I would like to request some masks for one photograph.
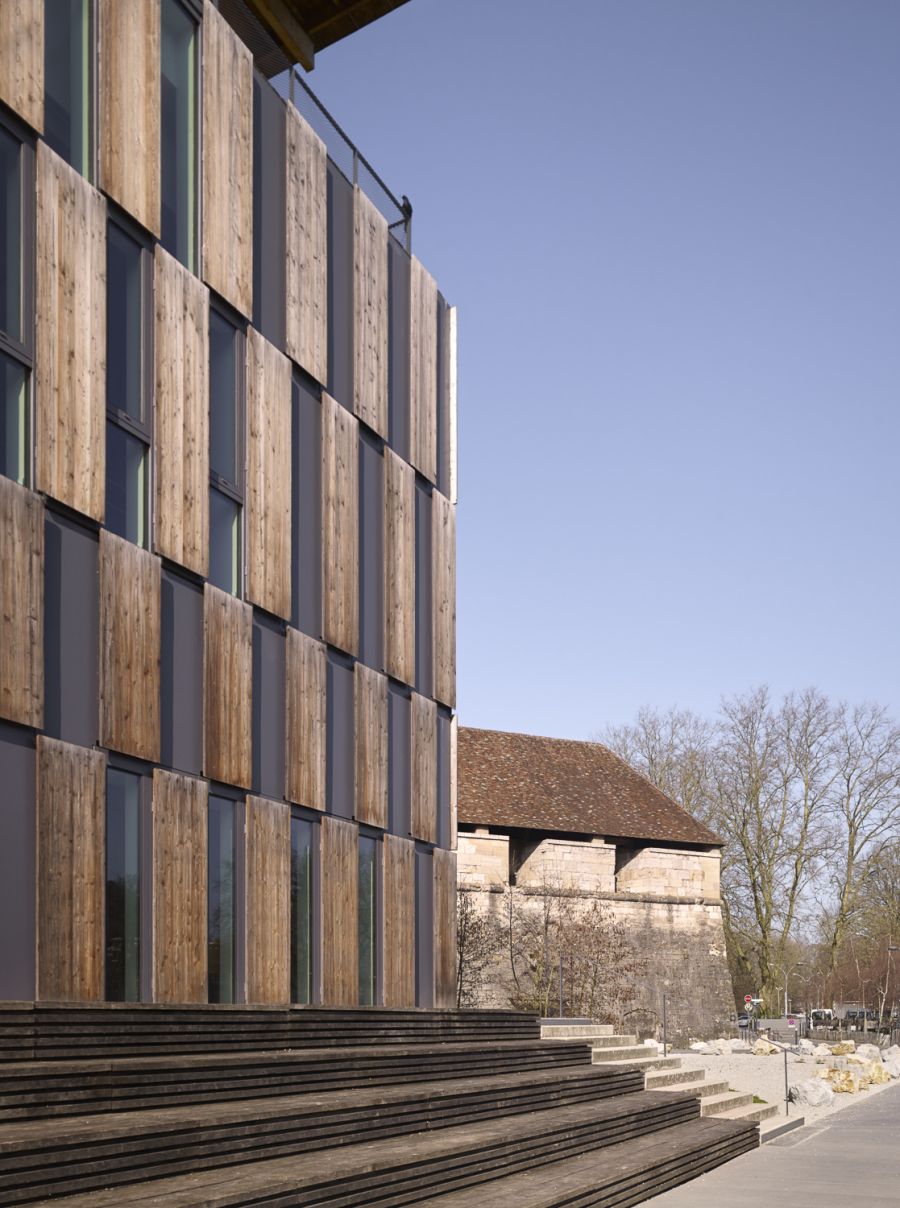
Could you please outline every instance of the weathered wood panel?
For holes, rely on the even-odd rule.
[[[253,266],[253,153],[252,130],[253,98],[253,62],[251,53],[210,1],[205,0],[202,37],[203,53],[203,213],[202,276],[207,283],[249,319],[252,313]]]
[[[44,667],[43,653],[44,631],[43,597],[44,541],[44,508],[40,497],[9,479],[0,476],[0,718],[41,729],[43,721]]]
[[[354,411],[358,417],[381,436],[387,438],[388,412],[388,228],[386,219],[357,185],[354,192]]]
[[[448,499],[435,490],[432,495],[432,564],[433,651],[434,697],[443,704],[454,708],[456,701],[456,534],[455,509]]]
[[[383,941],[384,1007],[409,1007],[415,1005],[415,846],[414,841],[386,834],[383,841],[384,855],[384,936]]]
[[[99,0],[99,87],[100,181],[104,191],[155,235],[160,234],[160,0]]]
[[[358,420],[328,395],[322,395],[322,514],[323,536],[323,635],[326,641],[351,654],[358,653],[359,617],[359,502]]]
[[[155,442],[156,468],[155,549],[161,554],[204,577],[207,573],[209,542],[209,292],[203,284],[158,244],[155,250],[155,370],[156,404]]]
[[[434,966],[434,1007],[456,1007],[457,917],[457,853],[436,848],[433,853],[433,874]]]
[[[352,823],[326,814],[321,820],[320,835],[322,934],[323,1004],[330,1006],[357,1005],[359,990],[358,945],[358,828]]]
[[[432,482],[436,482],[437,473],[437,288],[434,279],[416,258],[412,256],[410,279],[410,442],[411,460],[416,469]]]
[[[358,662],[355,667],[356,773],[356,801],[355,816],[358,822],[385,829],[387,825],[388,793],[388,682],[385,676]]]
[[[413,692],[411,702],[411,835],[422,841],[432,843],[437,842],[437,705],[433,701]]]
[[[153,771],[152,804],[153,1002],[205,1002],[207,998],[207,941],[208,787],[205,781],[157,768]]]
[[[36,486],[77,511],[98,520],[103,520],[105,491],[106,362],[106,204],[104,198],[41,141],[37,148],[35,407],[37,433]]]
[[[291,367],[289,359],[251,327],[247,335],[247,491],[248,598],[271,613],[287,619],[291,614],[291,426],[292,388]]]
[[[451,721],[450,744],[450,848],[455,851],[458,846],[458,717],[454,716]]]
[[[37,998],[44,1000],[71,1001],[98,1001],[104,996],[104,916],[106,753],[96,749],[86,749],[38,735],[36,747],[37,865]]]
[[[455,505],[458,501],[458,459],[457,444],[458,440],[457,417],[457,307],[448,307],[446,314],[443,348],[444,352],[444,377],[447,395],[445,401],[447,424],[448,487],[450,502]]]
[[[267,1004],[288,1003],[290,994],[290,807],[285,803],[252,796],[247,798],[246,824],[246,998],[248,1003]]]
[[[160,756],[160,658],[161,564],[158,557],[103,529],[99,540],[100,745],[147,760],[158,761]]]
[[[286,647],[286,758],[285,782],[287,798],[297,804],[324,811],[326,806],[327,668],[326,648],[323,644],[292,628],[288,628]]]
[[[325,145],[293,105],[289,104],[286,108],[286,344],[288,354],[320,383],[327,382],[328,309],[327,302],[327,154]]]
[[[4,0],[0,5],[0,98],[36,131],[41,132],[43,128],[44,94],[44,14],[45,0]]]
[[[412,686],[415,679],[415,475],[413,469],[387,446],[384,451],[385,480],[384,499],[384,555],[385,669],[390,675]]]
[[[204,772],[209,778],[241,787],[250,787],[252,777],[252,607],[207,582],[204,592]]]

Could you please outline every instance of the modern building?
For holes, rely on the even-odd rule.
[[[302,78],[286,68],[398,4],[290,0],[2,0],[0,7],[0,366],[0,1000],[441,1005],[453,999],[455,935],[455,315],[410,249],[410,215],[312,99]]]

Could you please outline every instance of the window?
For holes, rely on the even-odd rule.
[[[234,1003],[235,974],[235,805],[233,801],[210,795],[209,801],[208,846],[208,997],[210,1002]]]
[[[161,241],[164,247],[192,271],[196,271],[197,91],[197,23],[177,0],[163,0],[161,16]]]
[[[111,221],[108,227],[107,250],[107,419],[106,482],[106,525],[108,529],[143,547],[149,544],[148,508],[150,425],[149,411],[151,359],[147,345],[152,301],[152,276],[149,250],[118,222]]]
[[[210,374],[209,378],[210,396],[210,544],[209,581],[235,596],[241,596],[242,578],[241,552],[243,488],[243,333],[215,309],[210,310]]]
[[[91,179],[91,101],[93,85],[91,48],[93,43],[92,18],[93,0],[45,0],[44,39],[44,68],[45,92],[44,139],[56,152],[86,178]]]
[[[106,998],[110,1001],[140,1001],[140,807],[141,781],[139,775],[110,768],[107,775],[106,841],[106,911],[105,966]]]
[[[358,849],[358,944],[359,966],[359,1005],[374,1005],[376,1000],[376,840],[360,834]]]
[[[32,229],[23,199],[33,196],[33,150],[0,124],[0,238],[2,242],[0,282],[0,474],[26,485],[30,479],[29,390],[32,363],[31,288]]]
[[[308,821],[295,817],[291,821],[291,1003],[309,1003],[312,998],[312,948],[311,944],[312,860],[312,824]]]

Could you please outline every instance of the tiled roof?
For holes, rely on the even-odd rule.
[[[458,743],[458,772],[459,822],[464,824],[720,846],[719,838],[602,744],[460,727]]]

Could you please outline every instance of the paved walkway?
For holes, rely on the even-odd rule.
[[[761,1208],[783,1204],[795,1208],[897,1208],[900,1203],[900,1083],[872,1097],[774,1141],[672,1191],[644,1202],[646,1208]]]

